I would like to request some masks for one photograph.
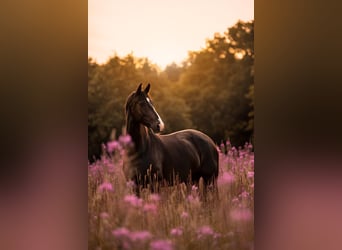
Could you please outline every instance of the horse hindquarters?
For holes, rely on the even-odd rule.
[[[211,138],[201,132],[196,130],[189,129],[174,133],[168,136],[161,136],[165,150],[164,155],[168,155],[165,163],[167,166],[172,161],[176,170],[182,177],[182,181],[188,181],[189,174],[191,171],[191,180],[198,184],[201,177],[204,179],[205,183],[211,182],[217,178],[218,174],[218,152],[214,143]]]
[[[209,137],[202,133],[199,132],[193,135],[193,143],[195,147],[196,148],[200,159],[199,168],[199,174],[204,180],[205,184],[210,184],[208,183],[213,182],[217,179],[218,175],[218,168],[219,170],[218,164],[219,160],[218,157],[218,152],[214,143]]]

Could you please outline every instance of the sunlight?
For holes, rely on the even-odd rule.
[[[131,0],[123,1],[88,0],[88,56],[91,57],[100,64],[105,62],[116,53],[120,56],[125,56],[133,52],[134,56],[141,57],[147,57],[153,63],[159,65],[162,69],[173,62],[180,63],[187,58],[189,50],[196,50],[205,46],[205,40],[210,37],[216,32],[223,32],[231,25],[235,24],[237,20],[250,20],[254,19],[254,0],[239,1],[233,0],[215,0],[207,3],[195,0],[183,1],[178,0],[168,1],[166,0],[161,2],[149,0],[143,1],[135,1]]]
[[[239,60],[243,59],[244,55],[245,57],[245,52],[243,51],[238,51],[240,52],[236,52],[234,55],[235,59]]]
[[[163,69],[168,65],[174,62],[177,64],[181,64],[181,63],[187,56],[187,54],[186,53],[182,53],[176,50],[169,50],[165,51],[161,48],[154,48],[156,49],[151,48],[149,51],[148,57],[151,62],[156,64],[162,68],[160,69]]]

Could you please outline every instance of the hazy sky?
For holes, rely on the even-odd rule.
[[[119,56],[123,56],[133,52],[134,56],[141,57],[147,57],[153,62],[163,67],[173,62],[179,63],[187,57],[188,51],[197,50],[205,46],[205,39],[212,38],[215,32],[223,33],[229,27],[235,24],[239,20],[248,21],[254,19],[254,0],[88,0],[88,56],[93,58],[99,63],[104,63],[116,52]]]

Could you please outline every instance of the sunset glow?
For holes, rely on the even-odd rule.
[[[162,1],[154,0],[146,0],[142,1],[136,0],[115,1],[111,0],[88,0],[88,56],[93,58],[99,63],[105,63],[112,56],[116,53],[120,56],[124,56],[130,53],[138,57],[148,57],[152,62],[157,64],[163,68],[168,64],[174,62],[179,63],[187,58],[188,51],[197,50],[205,46],[205,39],[212,38],[215,32],[223,33],[231,26],[235,24],[238,20],[248,21],[254,19],[254,0],[214,0],[210,1],[196,0],[166,0]]]

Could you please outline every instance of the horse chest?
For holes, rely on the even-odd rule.
[[[139,170],[140,174],[144,175],[149,169],[153,172],[151,173],[156,173],[158,172],[160,176],[162,174],[163,164],[163,159],[161,155],[159,154],[144,154],[139,157],[140,158],[138,162],[137,167]]]

